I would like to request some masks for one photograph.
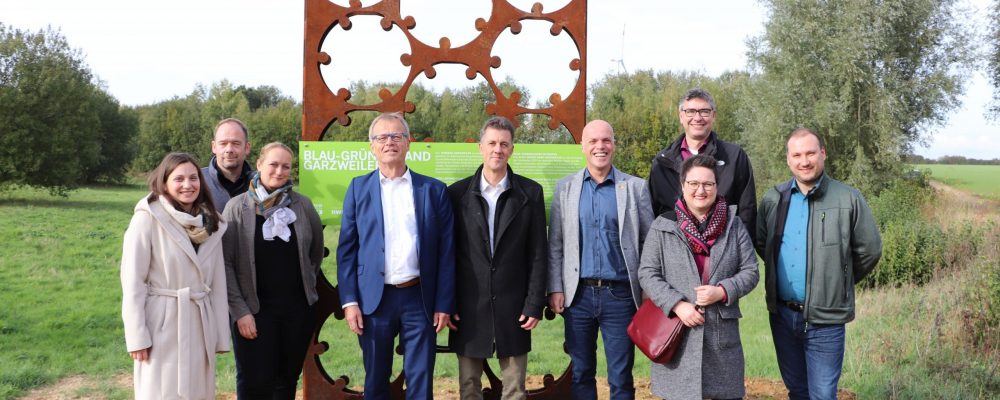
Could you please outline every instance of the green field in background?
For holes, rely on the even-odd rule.
[[[931,179],[939,181],[960,190],[967,191],[985,197],[1000,200],[1000,165],[956,165],[934,164],[918,164],[913,167],[921,171],[929,169]]]
[[[122,330],[119,268],[122,238],[137,200],[146,194],[146,189],[136,186],[90,187],[71,192],[67,198],[53,197],[43,190],[26,189],[0,194],[0,232],[6,237],[0,244],[0,399],[16,398],[32,388],[54,384],[61,378],[78,374],[100,383],[100,387],[73,394],[80,398],[131,399],[131,388],[118,386],[112,377],[131,374],[132,363],[126,352]],[[880,307],[878,312],[859,312],[858,320],[848,325],[847,349],[841,386],[858,393],[859,398],[882,398],[887,393],[923,393],[925,398],[990,398],[995,389],[988,362],[973,354],[959,354],[944,346],[935,354],[955,375],[938,375],[914,360],[924,357],[930,336],[910,322],[914,317],[954,311],[927,308],[926,298],[937,290],[911,287],[863,292],[858,300],[864,309],[892,300],[896,306]],[[761,285],[742,301],[741,335],[745,353],[747,377],[779,379]],[[352,386],[360,386],[364,377],[357,340],[342,320],[327,320],[320,339],[330,344],[330,350],[320,358],[327,372],[334,377],[348,375]],[[533,336],[533,350],[529,356],[528,374],[561,374],[569,360],[563,351],[562,319],[544,321]],[[232,353],[218,356],[217,385],[220,392],[234,392],[235,379]],[[448,379],[456,375],[456,361],[453,354],[440,354],[434,375]],[[637,353],[634,375],[648,378],[650,362]],[[326,227],[326,244],[334,255],[337,233],[335,227]],[[331,257],[324,262],[323,272],[335,281],[336,261]],[[599,376],[604,376],[603,350],[599,350]],[[442,332],[437,343],[446,344],[447,336]],[[899,346],[885,346],[887,337]],[[402,369],[398,357],[394,370]]]

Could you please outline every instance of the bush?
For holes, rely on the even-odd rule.
[[[944,255],[950,241],[941,227],[928,222],[920,212],[933,197],[933,190],[928,186],[924,175],[895,181],[877,196],[870,199],[870,205],[881,232],[883,244],[883,255],[877,267],[861,284],[866,287],[889,286],[897,287],[907,283],[920,284],[927,283],[932,277],[935,270],[945,265]]]
[[[1000,227],[996,221],[989,221],[983,230],[990,233],[986,235],[980,235],[988,245],[982,250],[967,272],[975,275],[973,282],[968,289],[967,304],[963,313],[963,320],[966,326],[965,331],[974,348],[990,351],[1000,352],[1000,263],[997,262],[1000,257]]]
[[[943,232],[940,227],[928,223],[922,220],[900,221],[884,227],[882,231],[883,249],[882,257],[878,265],[865,281],[866,286],[890,286],[897,287],[907,283],[921,285],[930,281],[935,270],[943,264],[942,255],[945,248],[946,240]]]

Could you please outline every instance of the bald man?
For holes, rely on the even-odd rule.
[[[653,215],[646,181],[615,169],[612,164],[615,148],[614,131],[609,123],[596,119],[584,127],[581,144],[588,165],[584,169],[561,179],[557,184],[552,204],[549,234],[549,308],[564,316],[566,348],[572,359],[572,399],[596,399],[596,341],[599,328],[604,342],[611,399],[633,399],[635,395],[632,372],[634,361],[634,346],[627,334],[627,328],[642,299],[637,273],[642,243],[653,219]]]

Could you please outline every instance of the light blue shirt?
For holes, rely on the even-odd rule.
[[[806,278],[808,249],[809,197],[815,188],[805,195],[800,192],[797,185],[793,181],[786,219],[777,261],[777,293],[780,300],[804,303],[806,291]]]
[[[579,205],[581,263],[580,278],[615,280],[627,282],[628,276],[620,243],[618,228],[617,201],[614,177],[615,171],[613,167],[606,179],[599,184],[595,182],[589,171],[585,169]]]

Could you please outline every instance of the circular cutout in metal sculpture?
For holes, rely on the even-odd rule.
[[[438,72],[435,66],[450,64],[464,67],[464,75],[471,80],[482,76],[494,94],[497,101],[486,105],[486,113],[512,119],[521,114],[541,114],[547,116],[549,128],[555,130],[562,124],[579,143],[585,122],[586,100],[586,26],[587,0],[560,0],[558,9],[547,10],[543,3],[534,3],[529,10],[522,10],[506,0],[492,0],[489,17],[470,21],[479,34],[465,43],[453,43],[448,37],[442,37],[433,45],[425,43],[415,37],[412,32],[418,21],[411,16],[401,16],[400,9],[401,0],[383,0],[377,2],[350,0],[346,6],[326,0],[305,0],[305,35],[304,40],[302,141],[321,141],[325,132],[335,122],[343,126],[351,124],[350,113],[358,111],[396,112],[413,113],[416,105],[405,99],[409,88],[419,76],[432,80]],[[408,51],[398,56],[399,62],[409,71],[397,91],[383,89],[378,93],[379,101],[360,104],[351,103],[352,92],[346,88],[331,89],[325,80],[321,67],[335,61],[323,49],[324,43],[336,26],[341,33],[352,29],[354,16],[377,16],[379,25],[383,31],[402,31],[408,43]],[[566,69],[577,72],[579,76],[568,95],[552,93],[544,107],[532,108],[518,104],[523,94],[516,91],[508,94],[502,92],[493,77],[493,70],[501,66],[502,56],[493,53],[498,38],[505,33],[519,33],[525,20],[549,22],[549,34],[556,36],[567,34],[576,47],[579,57],[558,65],[538,65],[539,68]],[[329,350],[327,343],[318,341],[320,331],[330,315],[339,320],[345,319],[337,291],[320,271],[318,279],[317,327],[309,348],[303,370],[303,389],[305,398],[310,400],[363,399],[363,393],[349,389],[351,379],[346,376],[331,377],[323,367],[320,356]],[[528,388],[528,397],[533,400],[570,398],[570,364],[557,378],[550,374],[544,375],[542,388]],[[487,364],[484,369],[491,387],[483,389],[485,399],[500,399],[501,381]],[[391,396],[395,399],[403,399],[403,377],[401,373],[391,384]],[[545,319],[552,320],[556,316],[546,308]],[[451,350],[438,346],[438,353],[447,353]]]

